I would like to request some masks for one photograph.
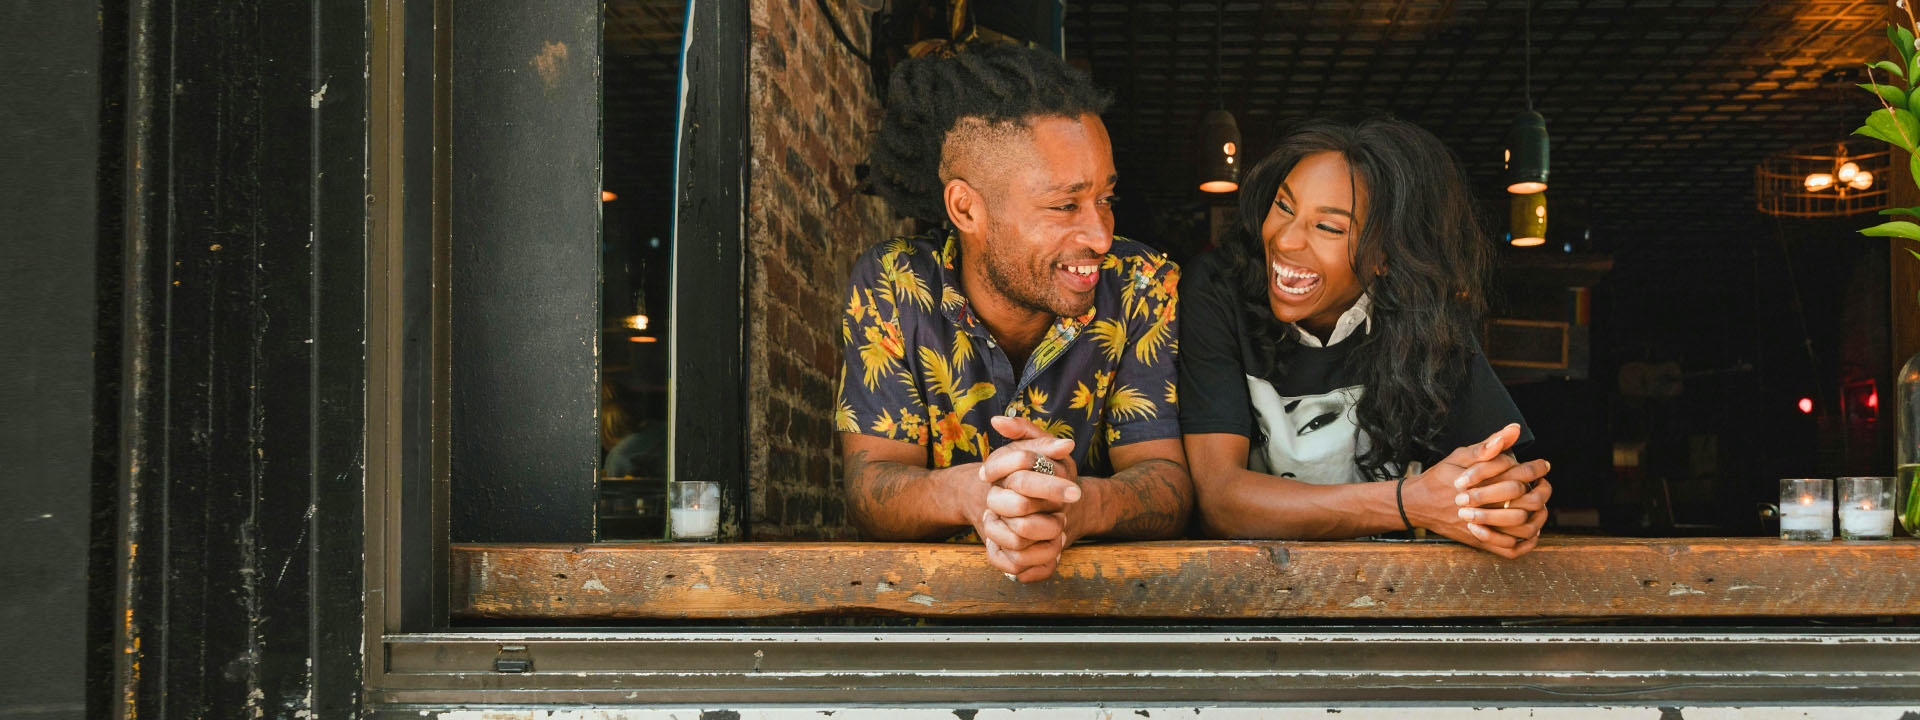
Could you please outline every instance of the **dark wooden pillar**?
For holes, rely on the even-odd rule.
[[[451,303],[451,534],[455,541],[592,541],[599,457],[598,431],[600,236],[600,1],[555,0],[535,3],[457,2],[451,4]]]
[[[122,289],[118,399],[120,538],[116,553],[114,680],[107,717],[349,717],[358,713],[361,684],[365,447],[368,8],[364,0],[131,0],[106,27],[125,27],[125,73],[124,223],[102,235],[123,254],[123,263],[101,267],[100,287]]]

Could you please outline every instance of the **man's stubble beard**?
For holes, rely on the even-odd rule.
[[[1080,317],[1092,307],[1091,295],[1083,302],[1058,292],[1051,280],[1052,263],[1047,261],[1038,273],[1020,265],[1021,261],[1031,259],[1001,250],[1004,245],[1019,246],[1019,240],[997,221],[989,218],[983,259],[986,279],[993,290],[1020,307],[1063,317]]]

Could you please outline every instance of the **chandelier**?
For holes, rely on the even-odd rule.
[[[1756,168],[1756,197],[1758,210],[1774,215],[1792,217],[1838,217],[1878,211],[1892,206],[1889,180],[1891,154],[1884,143],[1862,139],[1847,139],[1839,142],[1798,147],[1766,158]]]

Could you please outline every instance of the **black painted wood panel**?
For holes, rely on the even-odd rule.
[[[598,378],[600,171],[600,3],[590,0],[559,0],[538,3],[458,2],[452,4],[451,310],[451,534],[454,541],[591,541],[599,454],[597,424]]]
[[[148,0],[129,7],[125,264],[110,280],[125,285],[122,495],[118,631],[113,713],[145,717],[350,717],[360,704],[364,461],[367,73],[366,4],[352,0],[309,0],[296,6],[255,1]]]
[[[30,23],[0,23],[0,67],[9,68],[10,81],[0,83],[0,201],[0,305],[0,547],[0,637],[31,652],[0,653],[0,717],[86,718],[89,624],[89,568],[92,438],[94,379],[96,166],[100,147],[100,40],[95,2],[46,4]]]
[[[736,538],[748,535],[745,329],[743,245],[746,175],[750,155],[747,127],[747,66],[749,22],[747,0],[696,0],[692,4],[682,78],[684,102],[678,156],[674,252],[675,294],[672,327],[674,332],[673,477],[677,480],[715,481],[723,484],[723,535]]]

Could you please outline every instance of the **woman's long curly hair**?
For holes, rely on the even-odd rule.
[[[1085,74],[1051,53],[1007,44],[973,45],[953,55],[932,55],[908,60],[895,67],[888,83],[885,113],[869,157],[871,187],[899,214],[938,225],[948,220],[942,195],[941,154],[948,135],[962,118],[977,118],[991,125],[1010,123],[1024,126],[1029,118],[1043,116],[1078,117],[1083,114],[1100,115],[1109,104],[1111,96],[1095,88]]]
[[[1387,480],[1404,463],[1445,454],[1436,442],[1454,394],[1463,385],[1477,349],[1476,332],[1486,308],[1485,289],[1492,253],[1477,217],[1468,179],[1454,155],[1432,134],[1412,124],[1383,114],[1308,119],[1288,127],[1271,153],[1251,170],[1238,200],[1245,233],[1225,242],[1225,274],[1240,290],[1255,353],[1272,373],[1284,371],[1284,351],[1299,341],[1273,314],[1268,299],[1268,264],[1261,230],[1282,181],[1302,158],[1322,152],[1337,152],[1346,160],[1356,189],[1365,189],[1367,202],[1350,255],[1355,275],[1370,300],[1371,332],[1348,341],[1359,343],[1350,356],[1366,389],[1356,409],[1358,425],[1371,444],[1355,461],[1368,477]]]

